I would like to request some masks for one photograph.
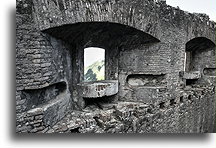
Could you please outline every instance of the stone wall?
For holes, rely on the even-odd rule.
[[[16,25],[16,108],[17,117],[16,122],[17,127],[16,132],[68,132],[122,133],[146,133],[150,132],[181,133],[198,133],[215,131],[215,22],[209,21],[209,17],[204,14],[192,14],[170,6],[166,5],[165,1],[141,0],[82,0],[78,1],[74,0],[17,0]],[[98,98],[91,103],[80,95],[81,90],[77,85],[83,81],[84,62],[83,57],[85,47],[100,47],[105,49],[105,74],[106,80],[117,80],[119,84],[118,88],[119,92],[114,96]],[[184,72],[185,52],[193,50],[192,65],[195,69]],[[91,105],[85,105],[87,101]],[[197,78],[193,75],[198,73]]]
[[[63,42],[59,40],[53,38],[49,36],[38,30],[38,29],[34,22],[32,15],[32,7],[33,3],[29,3],[28,1],[17,1],[16,23],[16,108],[17,118],[16,123],[17,127],[17,132],[22,132],[26,131],[25,127],[29,119],[24,117],[27,112],[32,109],[38,109],[42,110],[47,114],[40,114],[40,120],[45,120],[52,119],[50,122],[56,123],[60,119],[71,109],[71,100],[68,99],[71,95],[69,91],[70,87],[69,83],[71,78],[70,71],[64,71],[65,67],[71,67],[71,63],[67,49],[67,45]],[[49,110],[55,110],[55,112],[49,113],[44,109],[49,108]],[[31,120],[36,120],[37,113],[34,114]],[[58,87],[62,82],[64,85],[64,90],[62,90],[62,86]],[[64,109],[59,109],[59,106],[64,106]],[[28,131],[32,131],[29,125],[27,132]],[[41,131],[42,128],[35,131]],[[45,125],[41,123],[40,126]],[[51,125],[50,123],[45,126]]]
[[[213,124],[215,117],[215,113],[211,112],[213,108],[203,109],[211,104],[215,104],[215,98],[211,96],[215,92],[210,87],[208,88],[200,88],[191,90],[187,90],[181,91],[181,95],[173,99],[169,100],[165,100],[155,105],[143,103],[138,101],[132,102],[128,101],[120,102],[110,105],[106,110],[102,110],[94,106],[85,109],[84,111],[74,111],[63,118],[63,120],[59,122],[54,126],[47,131],[49,133],[206,133],[211,132],[215,130]],[[201,95],[204,93],[206,95]]]

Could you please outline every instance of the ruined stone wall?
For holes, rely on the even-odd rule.
[[[210,21],[207,15],[201,14],[192,14],[167,5],[163,2],[158,2],[143,0],[99,0],[95,1],[91,0],[35,0],[31,1],[17,0],[16,24],[16,92],[17,132],[69,132],[124,133],[137,132],[142,133],[153,132],[180,133],[192,133],[213,132],[215,124],[215,23]],[[115,97],[115,101],[102,104],[103,110],[98,110],[98,106],[89,106],[83,109],[84,100],[78,96],[80,90],[75,86],[83,80],[83,48],[94,45],[106,48],[106,79],[119,80],[119,92]],[[198,53],[195,60],[202,63],[202,84],[190,85],[185,87],[185,78],[180,74],[184,69],[184,59],[187,42],[198,37],[204,37],[214,44],[212,50],[208,52]],[[118,36],[109,32],[118,32]],[[107,30],[104,35],[99,33]],[[85,22],[93,22],[93,25]]]
[[[163,35],[165,32],[170,33],[169,31],[162,31],[161,29],[166,26],[170,28],[169,30],[176,28],[176,33],[178,32],[177,28],[187,30],[186,38],[183,40],[189,40],[197,36],[202,36],[209,37],[214,41],[214,37],[210,34],[214,31],[214,23],[209,21],[208,16],[199,14],[196,15],[185,12],[179,9],[168,6],[162,2],[163,3],[156,3],[152,0],[153,1],[146,1],[138,0],[134,1],[130,0],[115,1],[117,0],[99,1],[88,1],[84,0],[80,1],[70,0],[60,0],[56,1],[52,0],[35,0],[33,9],[35,22],[37,23],[40,30],[49,29],[47,28],[59,26],[65,24],[70,24],[78,22],[106,21],[128,25],[148,33],[160,39],[163,39]],[[170,39],[172,38],[170,35]],[[175,36],[178,37],[178,35]]]
[[[138,102],[119,102],[116,104],[109,105],[107,110],[102,110],[95,107],[89,112],[89,108],[87,108],[82,111],[74,111],[63,118],[63,120],[58,123],[46,132],[51,133],[116,133],[203,133],[210,132],[214,131],[215,126],[212,126],[214,121],[215,113],[211,112],[213,108],[206,108],[211,104],[215,104],[215,98],[211,96],[215,92],[210,87],[208,88],[181,91],[181,96],[176,96],[176,98],[171,100],[165,100],[160,103],[161,104],[155,105]]]
[[[71,76],[69,74],[70,71],[64,71],[65,67],[71,67],[70,61],[67,56],[69,56],[66,49],[67,45],[63,42],[55,39],[45,34],[38,30],[34,23],[32,16],[32,8],[33,4],[28,1],[17,1],[16,23],[17,21],[16,28],[16,108],[17,118],[16,123],[18,132],[26,132],[25,126],[31,121],[28,118],[24,118],[27,111],[38,108],[41,110],[44,109],[44,112],[51,112],[49,116],[43,116],[40,112],[40,119],[37,117],[37,113],[31,115],[33,119],[38,120],[45,120],[53,118],[48,125],[51,125],[61,118],[71,109],[71,105],[70,94],[68,84]],[[38,125],[36,131],[42,130],[39,125],[38,121],[36,121]],[[63,83],[64,89],[58,87],[59,83]],[[56,109],[60,106],[64,106],[63,110]],[[49,105],[53,102],[53,106]],[[57,102],[64,102],[62,103],[55,103]],[[59,50],[60,47],[63,50]]]
[[[79,22],[96,22],[94,21],[107,22],[105,21],[118,23],[130,26],[154,36],[162,42],[168,44],[168,48],[172,49],[170,53],[171,55],[170,68],[169,68],[171,75],[169,73],[168,76],[172,81],[168,81],[173,85],[173,89],[178,87],[179,75],[178,76],[179,71],[183,71],[184,57],[185,48],[187,42],[192,39],[196,37],[206,37],[215,43],[214,22],[209,21],[209,17],[204,14],[192,14],[170,6],[167,6],[164,2],[160,2],[137,0],[135,1],[131,0],[127,0],[117,1],[113,0],[105,1],[85,1],[87,0],[79,1],[70,0],[60,1],[46,1],[34,0],[34,7],[33,11],[35,21],[38,26],[39,30],[47,29],[53,27],[60,26],[64,24],[73,24]]]
[[[69,55],[68,52],[61,41],[58,41],[50,37],[46,36],[42,33],[37,33],[36,40],[29,32],[28,37],[23,39],[30,39],[21,42],[17,41],[22,48],[17,47],[17,56],[16,60],[17,68],[16,74],[17,87],[16,96],[17,102],[16,100],[17,123],[18,131],[26,132],[26,129],[22,125],[30,124],[34,118],[36,123],[36,127],[32,126],[28,126],[29,131],[41,131],[46,128],[46,126],[52,125],[66,114],[71,110],[71,95],[69,90],[70,78],[71,80],[70,70],[66,71],[63,69],[71,69],[65,67],[71,67],[71,61],[67,59]],[[25,117],[26,111],[31,111],[31,119],[27,118],[18,118],[22,115]],[[41,110],[41,114],[34,113],[34,110]],[[38,123],[46,120],[46,124]],[[37,120],[39,114],[40,118],[37,122]],[[17,28],[17,32],[21,31]],[[21,35],[17,35],[17,37],[21,37]],[[40,37],[41,34],[45,36]]]
[[[172,87],[167,83],[171,80],[168,77],[171,58],[170,51],[166,44],[160,43],[155,43],[154,45],[146,46],[140,48],[127,51],[127,49],[120,54],[119,67],[119,82],[120,84],[119,89],[120,100],[139,101],[146,103],[151,103],[155,104],[154,99],[156,97],[158,102],[160,100],[157,98],[166,98],[168,97],[158,95],[162,94]],[[164,90],[163,93],[159,92],[159,90]]]
[[[36,127],[32,126],[28,126],[29,131],[41,131],[46,128],[46,126],[53,124],[61,118],[71,110],[71,103],[69,87],[68,83],[70,83],[71,75],[69,75],[69,71],[64,71],[64,69],[71,69],[66,67],[71,67],[71,61],[67,59],[68,54],[64,46],[56,40],[52,41],[54,39],[46,37],[42,40],[38,39],[38,40],[34,42],[39,44],[28,44],[27,46],[23,45],[22,48],[17,48],[17,65],[17,74],[16,79],[17,83],[16,110],[18,116],[25,114],[26,111],[31,111],[31,119],[27,118],[17,118],[17,126],[20,127],[16,130],[24,132],[27,130],[20,125],[30,124],[31,120],[35,119]],[[38,109],[43,113],[38,114],[33,112]],[[46,120],[46,124],[38,123],[43,121]],[[31,43],[33,38],[30,35]],[[51,45],[56,43],[57,41],[58,45]],[[39,114],[40,118],[41,119],[37,119]],[[20,58],[21,55],[24,58]],[[60,48],[63,50],[58,50]],[[39,37],[40,33],[37,38]]]

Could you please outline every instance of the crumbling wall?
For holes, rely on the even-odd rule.
[[[65,71],[66,67],[71,67],[71,62],[68,58],[69,54],[67,52],[66,48],[62,42],[52,38],[42,33],[37,33],[44,35],[41,41],[41,35],[38,40],[34,41],[34,38],[31,36],[29,37],[31,43],[33,39],[33,43],[31,45],[27,40],[26,45],[22,45],[22,42],[17,46],[22,46],[22,48],[17,48],[17,64],[17,74],[16,78],[17,84],[17,96],[16,107],[17,117],[24,114],[30,110],[38,109],[43,110],[43,114],[40,114],[41,118],[40,120],[51,120],[45,126],[49,126],[55,123],[65,116],[72,107],[71,104],[71,94],[69,90],[71,76],[69,71]],[[30,122],[28,118],[17,118],[17,131],[22,132],[22,128],[24,133],[25,130],[22,126]],[[37,118],[38,113],[32,114],[32,119]],[[39,131],[43,128],[37,128],[37,130],[33,130],[34,132]]]
[[[16,122],[17,128],[17,132],[22,132],[31,131],[25,129],[28,119],[21,117],[28,111],[32,109],[43,108],[53,108],[56,112],[49,113],[53,118],[53,123],[55,123],[71,110],[71,101],[67,98],[70,98],[70,94],[68,84],[71,77],[69,74],[70,71],[64,71],[65,67],[69,67],[71,66],[66,49],[67,45],[63,42],[55,39],[45,34],[38,29],[34,22],[32,10],[33,3],[28,1],[17,1],[16,23],[17,21],[16,28],[16,109],[17,117]],[[57,85],[60,81],[65,84],[65,88],[64,93],[58,91]],[[43,111],[47,113],[39,117],[41,118],[48,119],[48,112]],[[56,108],[58,106],[64,106],[63,110]],[[52,102],[64,102],[62,103],[56,103],[52,104]],[[38,118],[36,112],[35,119]],[[41,131],[40,127],[37,131]],[[59,50],[60,47],[63,50]]]
[[[210,21],[207,15],[201,14],[192,14],[166,5],[165,1],[141,0],[110,0],[90,1],[83,0],[79,1],[71,0],[35,0],[31,1],[17,0],[16,27],[16,76],[17,88],[16,92],[17,132],[68,132],[79,132],[84,133],[88,132],[103,133],[155,133],[192,133],[213,132],[215,125],[215,45],[215,23]],[[83,54],[84,48],[94,46],[106,49],[105,61],[106,79],[119,80],[119,92],[114,96],[115,100],[97,105],[92,104],[84,109],[85,100],[79,96],[80,89],[76,85],[83,81]],[[185,86],[184,57],[188,42],[197,37],[204,37],[213,43],[210,51],[197,52],[195,60],[200,62],[201,70],[198,78],[201,83]],[[57,83],[65,83],[64,91],[58,91]],[[191,76],[191,72],[186,74]]]
[[[170,52],[166,44],[160,43],[155,43],[154,45],[150,45],[142,46],[136,49],[130,50],[125,49],[125,51],[122,51],[120,55],[119,66],[119,84],[120,82],[119,88],[119,92],[120,100],[131,101],[140,101],[146,103],[156,103],[153,101],[155,97],[158,103],[161,98],[168,98],[168,96],[164,96],[159,97],[160,95],[169,90],[171,86],[169,85],[170,77],[168,77],[171,58]],[[142,82],[142,84],[136,85],[132,85],[129,83],[138,83],[135,81],[141,81],[137,79],[131,79],[130,82],[128,80],[131,75],[137,75]],[[160,84],[157,80],[161,79],[162,76],[163,80],[162,79]],[[151,84],[147,83],[157,83],[157,85]]]
[[[181,94],[170,100],[165,100],[156,105],[139,102],[119,102],[115,104],[110,105],[106,110],[102,110],[94,106],[91,108],[87,108],[83,111],[74,111],[70,114],[69,114],[61,121],[48,130],[47,133],[206,133],[213,132],[215,127],[214,126],[215,112],[213,112],[214,105],[208,109],[209,104],[215,104],[215,98],[211,96],[216,92],[210,87],[204,87],[191,90],[187,90],[181,91]]]

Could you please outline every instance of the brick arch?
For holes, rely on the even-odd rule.
[[[149,34],[129,26],[116,23],[104,22],[84,22],[82,23],[68,24],[57,27],[52,27],[48,29],[43,30],[42,32],[57,39],[65,42],[70,45],[69,49],[72,59],[72,63],[75,65],[71,67],[77,67],[79,70],[76,68],[74,70],[75,75],[78,75],[79,79],[82,80],[84,75],[80,72],[83,71],[83,62],[84,48],[89,47],[99,47],[105,49],[105,53],[106,67],[112,67],[114,68],[105,69],[105,77],[108,79],[117,79],[116,73],[118,73],[118,60],[117,58],[121,49],[126,50],[134,49],[143,45],[151,45],[160,42],[160,40],[156,38]],[[74,84],[79,83],[78,79],[74,79]],[[76,65],[76,59],[80,63]]]
[[[158,21],[159,17],[156,13],[155,15],[156,10],[153,12],[150,11],[155,8],[149,7],[145,7],[149,5],[156,6],[154,1],[148,1],[138,0],[134,1],[130,0],[126,1],[120,0],[106,0],[97,1],[91,0],[87,1],[83,0],[79,1],[71,0],[63,1],[65,0],[60,0],[56,1],[52,0],[48,0],[47,2],[39,1],[34,1],[33,8],[33,15],[35,22],[39,28],[39,30],[42,30],[67,24],[71,24],[83,22],[104,22],[117,23],[133,27],[153,35],[157,37],[157,32],[158,28],[155,26],[159,25]]]
[[[209,39],[205,37],[197,37],[192,39],[186,43],[186,50],[185,48],[186,54],[186,71],[203,71],[204,67],[205,69],[207,64],[208,67],[214,67],[215,55],[215,43],[213,42]]]
[[[40,0],[35,0],[32,2],[17,2],[17,8],[18,16],[24,14],[21,19],[23,23],[28,22],[34,23],[35,28],[38,30],[44,30],[53,27],[61,26],[67,24],[72,24],[82,22],[106,22],[117,23],[127,25],[148,33],[156,37],[162,41],[166,41],[166,38],[170,37],[171,40],[179,39],[178,35],[173,35],[169,33],[168,28],[173,28],[178,29],[182,36],[181,32],[184,31],[189,39],[200,36],[210,37],[213,41],[215,37],[214,33],[215,23],[210,21],[208,16],[202,14],[196,15],[184,12],[181,10],[167,5],[163,2],[152,0],[101,0],[97,1],[93,0],[82,0],[78,1],[74,0],[48,0],[44,1]],[[174,31],[173,34],[177,34]]]
[[[186,51],[191,51],[200,50],[204,50],[208,49],[213,48],[215,47],[215,43],[209,39],[205,37],[197,37],[192,39],[186,43]]]
[[[161,42],[156,38],[149,34],[135,28],[129,26],[116,23],[104,22],[84,22],[82,23],[68,24],[57,27],[53,27],[48,29],[43,30],[42,32],[46,33],[54,37],[62,40],[69,43],[70,44],[78,44],[84,47],[84,48],[89,47],[96,47],[107,48],[124,46],[128,48],[131,46],[136,46],[145,44]]]

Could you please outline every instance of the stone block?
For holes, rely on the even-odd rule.
[[[43,114],[43,109],[41,108],[35,108],[33,109],[32,109],[28,111],[27,112],[28,116],[37,115]]]
[[[201,78],[201,75],[200,71],[192,71],[188,72],[184,72],[183,78],[188,79],[197,79]]]
[[[89,98],[96,98],[101,97],[114,95],[118,93],[118,81],[116,80],[102,80],[104,81],[87,82],[79,83],[78,86],[79,86],[81,91],[80,94],[82,97]]]

